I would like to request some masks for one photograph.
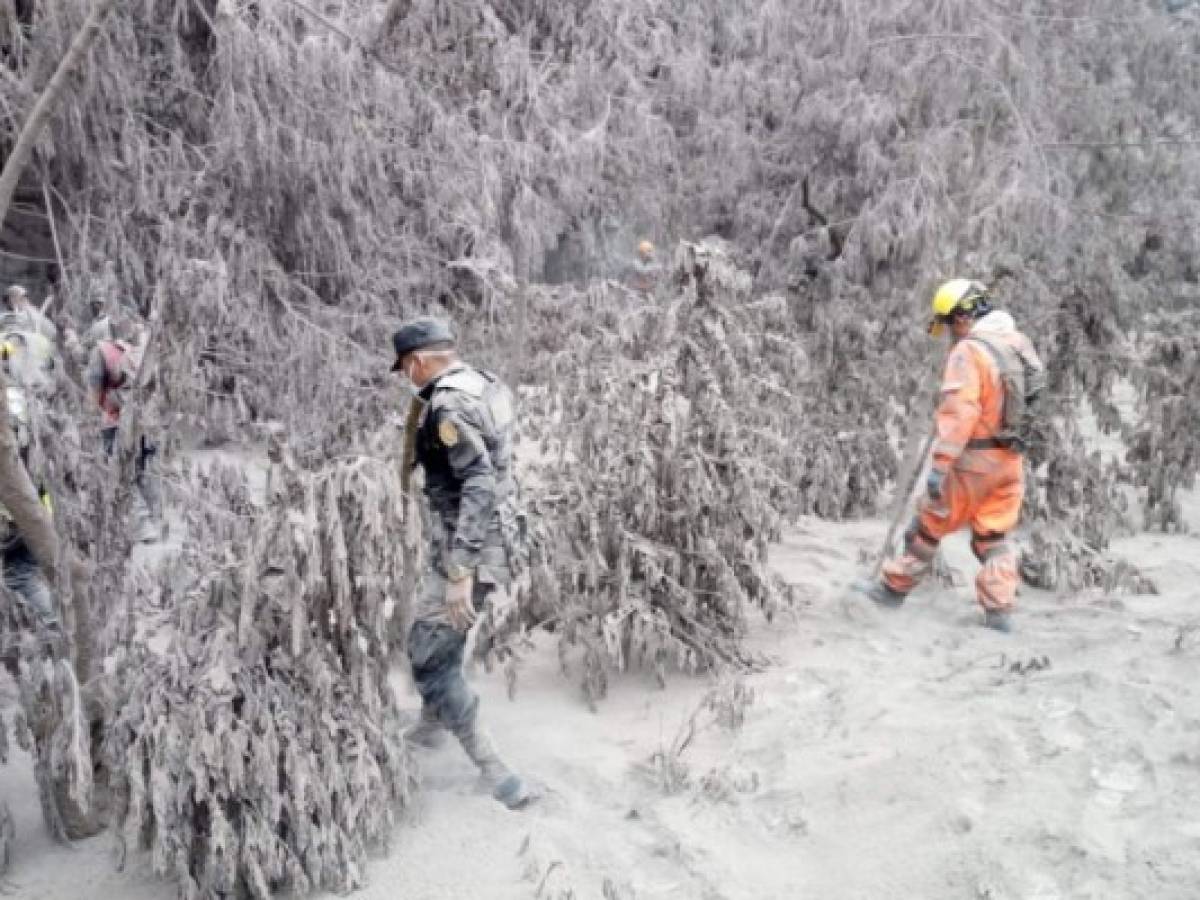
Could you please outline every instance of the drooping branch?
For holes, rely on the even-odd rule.
[[[830,248],[828,260],[832,261],[840,258],[843,252],[845,234],[838,228],[836,223],[831,225],[826,215],[813,206],[810,199],[809,180],[807,175],[801,180],[801,201],[803,209],[822,227],[827,229],[830,243]]]
[[[98,34],[104,19],[117,0],[97,0],[83,25],[75,36],[55,71],[33,107],[0,174],[0,226],[5,221],[20,175],[31,156],[39,135],[48,122],[66,88],[69,76],[88,51]]]
[[[375,48],[377,52],[389,38],[398,25],[408,16],[412,8],[413,0],[390,0],[379,29],[375,43]]]

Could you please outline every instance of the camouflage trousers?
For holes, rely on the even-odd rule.
[[[13,536],[0,553],[0,560],[3,566],[3,583],[15,596],[32,622],[36,619],[42,626],[53,631],[61,628],[53,593],[47,580],[24,540],[18,536]]]
[[[473,728],[479,701],[467,683],[463,673],[463,664],[467,635],[451,627],[443,609],[447,579],[435,571],[428,569],[422,579],[415,611],[415,620],[408,635],[407,646],[414,681],[422,699],[423,715],[435,719],[454,734]],[[482,611],[496,592],[503,589],[504,585],[477,577],[473,589],[473,604],[477,613]]]

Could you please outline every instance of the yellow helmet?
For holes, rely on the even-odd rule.
[[[940,335],[944,325],[948,324],[954,314],[974,312],[988,305],[989,295],[986,286],[979,282],[967,279],[959,278],[944,282],[935,293],[931,304],[933,316],[929,328],[930,335]]]
[[[637,249],[638,253],[642,258],[647,259],[653,256],[655,251],[654,244],[648,240],[643,240],[639,242]]]

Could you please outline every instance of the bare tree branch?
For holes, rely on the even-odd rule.
[[[398,25],[410,14],[414,0],[390,0],[386,10],[375,41],[375,50],[379,49],[383,42],[387,40]]]
[[[100,27],[107,14],[115,4],[116,0],[98,0],[72,41],[50,80],[43,90],[22,129],[0,175],[0,226],[5,220],[20,176],[31,155],[38,138],[66,89],[68,77],[86,54],[99,32]]]
[[[1116,148],[1130,148],[1139,149],[1158,146],[1193,146],[1200,145],[1200,138],[1164,138],[1141,141],[1070,141],[1044,142],[1039,145],[1044,149],[1093,149]]]

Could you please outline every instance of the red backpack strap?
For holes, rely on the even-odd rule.
[[[112,388],[121,387],[125,379],[123,364],[125,349],[114,341],[101,341],[100,348],[104,359],[105,369],[105,386]]]

